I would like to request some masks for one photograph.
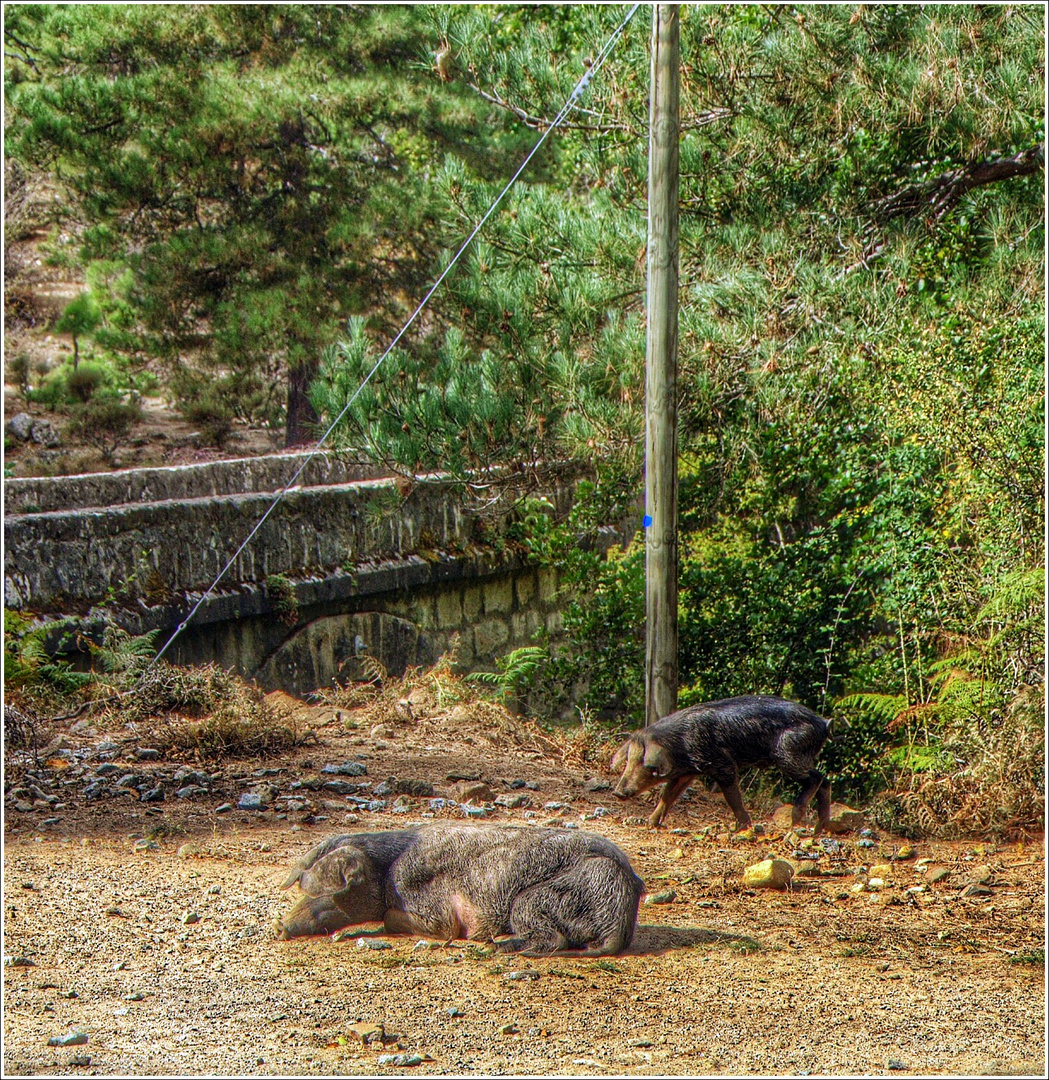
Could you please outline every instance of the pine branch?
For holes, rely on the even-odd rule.
[[[468,86],[483,99],[514,114],[528,127],[543,130],[549,128],[554,122],[550,119],[536,116],[496,95],[483,90],[472,81]],[[606,124],[586,124],[564,121],[559,126],[566,129],[603,133],[615,131],[632,132],[630,125],[620,123]]]
[[[901,215],[928,210],[936,221],[940,221],[965,193],[976,187],[1038,172],[1044,168],[1044,142],[1012,156],[974,163],[948,171],[921,183],[909,185],[891,195],[874,201],[870,206],[873,217],[884,221]]]

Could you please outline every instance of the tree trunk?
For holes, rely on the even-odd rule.
[[[308,395],[310,384],[316,376],[319,364],[316,360],[290,367],[288,380],[287,416],[285,448],[289,448],[313,442],[317,439],[317,428],[319,417],[309,400]]]

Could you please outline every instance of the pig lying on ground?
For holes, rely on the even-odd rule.
[[[591,956],[622,952],[632,941],[643,886],[624,853],[608,840],[585,832],[521,827],[432,824],[406,830],[337,836],[320,844],[293,868],[283,887],[298,884],[306,894],[277,926],[283,938],[332,932],[360,922],[383,921],[388,932],[420,935],[447,940],[458,938],[489,941],[498,935],[513,934],[511,941],[498,943],[501,949],[535,955],[578,949]]]
[[[829,781],[814,766],[815,759],[828,736],[829,722],[804,706],[775,696],[745,696],[692,706],[676,712],[630,736],[611,761],[613,770],[624,769],[614,794],[624,800],[664,782],[660,800],[648,823],[659,828],[674,802],[698,775],[718,783],[741,828],[750,827],[751,819],[743,805],[738,783],[740,767],[776,767],[787,777],[803,785],[792,809],[795,826],[802,820],[811,799],[816,796],[818,818],[817,837],[829,822],[831,798]]]

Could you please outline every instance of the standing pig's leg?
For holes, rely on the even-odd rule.
[[[726,801],[733,813],[740,829],[748,829],[752,823],[751,819],[743,804],[738,779],[738,770],[733,764],[731,771],[727,768],[713,776],[721,788]]]
[[[652,828],[660,828],[670,809],[695,777],[692,773],[667,782],[664,786],[658,803],[654,811],[647,821]]]

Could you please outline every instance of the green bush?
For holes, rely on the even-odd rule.
[[[67,426],[67,435],[74,439],[84,441],[99,451],[110,464],[114,464],[114,452],[125,442],[135,424],[142,420],[140,405],[111,399],[96,400],[92,400],[76,407]]]
[[[52,657],[47,647],[49,640],[73,627],[71,621],[63,620],[41,623],[13,611],[4,610],[4,681],[5,695],[12,691],[22,692],[34,697],[63,696],[71,694],[85,687],[91,680],[90,674],[73,670],[69,663]]]
[[[67,375],[66,385],[69,395],[79,403],[88,403],[98,390],[106,384],[107,374],[104,369],[95,364],[91,364],[84,362]]]
[[[51,411],[66,411],[76,406],[101,398],[118,399],[124,396],[130,388],[127,376],[112,363],[106,360],[82,361],[76,368],[69,362],[64,362],[46,374],[38,387],[27,394],[27,400],[43,405]]]
[[[233,423],[233,413],[229,407],[215,396],[207,395],[197,400],[183,405],[181,411],[188,422],[199,428],[203,438],[208,445],[222,447],[232,431]]]

